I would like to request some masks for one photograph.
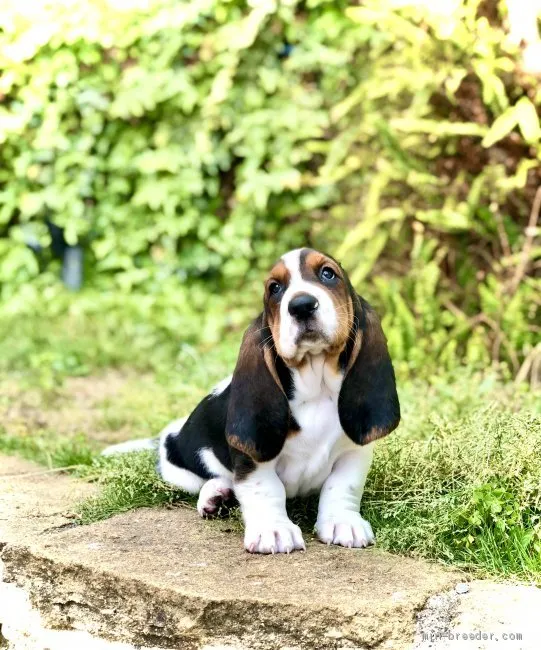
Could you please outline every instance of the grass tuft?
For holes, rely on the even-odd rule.
[[[541,576],[541,414],[531,395],[520,395],[501,388],[483,393],[471,378],[454,385],[455,395],[446,401],[440,387],[428,391],[421,385],[410,384],[404,397],[406,417],[400,431],[388,437],[378,448],[363,500],[363,512],[375,528],[380,546],[394,552],[436,559],[480,573],[527,578],[539,581]]]
[[[82,468],[77,472],[80,477],[99,484],[101,488],[98,495],[83,501],[76,510],[80,523],[87,524],[105,519],[113,515],[141,507],[149,507],[184,504],[195,508],[197,498],[172,487],[162,481],[156,471],[156,453],[151,451],[145,451],[109,456],[96,456],[90,465]]]

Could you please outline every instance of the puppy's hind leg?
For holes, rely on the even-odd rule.
[[[159,449],[159,472],[163,480],[193,494],[199,494],[197,509],[200,515],[205,518],[211,518],[227,510],[235,504],[232,477],[232,472],[220,462],[212,450],[204,447],[195,451],[181,447],[183,430],[177,431],[166,428],[161,434]],[[202,475],[181,466],[191,452],[191,468],[197,467]]]
[[[199,494],[197,509],[201,517],[206,518],[211,518],[217,516],[223,508],[226,511],[236,503],[233,490],[233,483],[231,479],[226,477],[217,477],[209,480],[203,485]]]
[[[214,517],[220,514],[226,514],[231,507],[236,504],[233,487],[233,475],[232,471],[223,465],[219,460],[214,452],[209,448],[202,448],[199,453],[199,458],[207,471],[212,477],[202,486],[198,501],[197,508],[200,515],[205,518],[209,518]]]
[[[165,428],[160,435],[159,447],[158,470],[162,480],[187,492],[193,494],[198,494],[205,483],[205,479],[193,472],[172,461],[168,450],[175,437],[180,435],[181,432],[173,432],[170,428]]]

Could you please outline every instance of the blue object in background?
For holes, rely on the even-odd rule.
[[[66,287],[72,290],[78,290],[81,288],[83,280],[83,250],[79,245],[71,246],[67,245],[64,250],[62,268],[62,279]]]
[[[82,247],[78,245],[72,246],[67,243],[64,236],[64,230],[47,219],[46,223],[51,239],[51,243],[50,247],[54,257],[62,259],[62,280],[66,287],[72,290],[79,290],[83,283],[83,260],[84,256]],[[39,256],[43,254],[43,248],[35,238],[28,237],[25,244]]]
[[[288,58],[291,54],[294,48],[294,46],[288,43],[283,43],[282,48],[279,53],[279,57],[282,58]]]

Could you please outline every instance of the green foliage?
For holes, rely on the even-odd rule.
[[[94,374],[108,368],[129,368],[133,371],[143,372],[150,371],[159,377],[164,376],[170,385],[180,384],[192,391],[196,385],[199,390],[207,389],[233,370],[242,334],[235,319],[230,325],[232,332],[224,333],[216,324],[219,317],[227,323],[225,298],[219,296],[215,299],[223,310],[217,314],[212,310],[203,316],[188,308],[180,309],[161,295],[148,296],[137,292],[126,296],[115,294],[104,296],[92,291],[85,292],[75,301],[61,289],[55,295],[55,299],[23,304],[24,312],[9,313],[5,310],[0,321],[0,374],[15,373],[29,385],[50,389],[61,386],[66,378]],[[188,341],[207,337],[206,345],[193,346]],[[254,309],[252,304],[244,308],[244,318]],[[221,338],[222,345],[216,345],[216,338]]]
[[[107,318],[111,330],[143,324],[150,313],[154,324],[144,343],[149,347],[174,334],[185,341],[216,341],[224,329],[245,323],[253,308],[263,270],[285,249],[306,244],[326,248],[340,256],[359,290],[384,310],[393,356],[415,372],[422,372],[428,357],[451,369],[459,358],[480,366],[503,360],[514,373],[535,378],[539,365],[539,230],[534,213],[526,229],[540,173],[539,85],[516,71],[516,53],[507,50],[500,15],[483,16],[486,3],[476,0],[424,3],[369,0],[355,7],[341,1],[201,0],[189,3],[170,0],[61,2],[8,1],[0,16],[0,295],[3,311],[23,321],[32,309],[53,318],[62,310],[65,317]],[[58,262],[50,254],[47,218],[65,229],[66,240],[85,249],[87,294],[70,301],[58,288]],[[44,247],[38,254],[25,245],[29,240]],[[75,355],[73,372],[85,372]]]

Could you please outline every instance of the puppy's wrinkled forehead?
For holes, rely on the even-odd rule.
[[[292,280],[297,279],[301,279],[308,282],[317,282],[321,268],[328,265],[338,276],[342,276],[343,272],[341,268],[334,259],[318,251],[311,249],[305,248],[291,251],[281,257],[271,270],[269,277],[281,283],[286,289]]]
[[[269,278],[271,278],[276,281],[280,282],[283,286],[287,287],[291,280],[291,273],[282,257],[280,260],[274,265],[269,274]]]

